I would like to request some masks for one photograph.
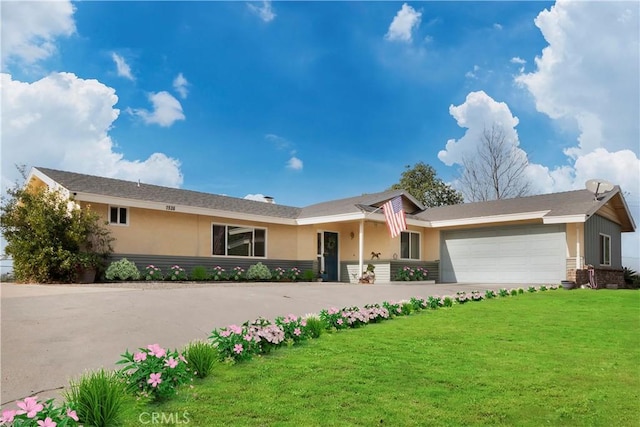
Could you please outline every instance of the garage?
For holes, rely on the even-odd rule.
[[[556,225],[525,225],[521,226],[480,228],[444,231],[441,232],[441,282],[447,282],[524,284],[529,283],[558,283],[566,278],[566,247],[565,224]]]

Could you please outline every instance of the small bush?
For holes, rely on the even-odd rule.
[[[64,391],[64,399],[75,409],[80,422],[87,426],[95,426],[99,427],[116,425],[119,420],[119,415],[126,396],[125,385],[115,372],[109,372],[102,369],[97,371],[84,374],[76,381],[72,380],[68,391]]]
[[[258,264],[251,265],[248,269],[246,273],[246,278],[249,280],[270,280],[272,275],[268,267],[260,262],[256,263]]]
[[[113,262],[110,264],[105,273],[106,280],[140,280],[140,273],[135,263],[130,261],[123,257],[121,260]]]
[[[216,266],[211,269],[210,276],[210,278],[215,281],[220,281],[225,280],[226,276],[226,272],[224,268],[220,266]]]
[[[206,267],[202,266],[195,266],[192,270],[190,274],[190,279],[196,281],[201,281],[208,280],[209,276]]]
[[[185,357],[194,375],[199,378],[205,378],[210,374],[217,359],[218,355],[218,351],[208,342],[197,340],[199,341],[194,341],[187,345],[184,352]]]
[[[311,270],[305,270],[303,273],[303,280],[309,282],[311,282],[315,280],[316,274]]]
[[[144,279],[148,281],[160,281],[164,279],[164,277],[160,268],[153,265],[147,265],[149,266],[145,267]]]
[[[316,338],[320,337],[322,333],[327,326],[318,316],[314,315],[308,315],[305,317],[306,323],[305,329],[308,335],[312,338]]]
[[[177,265],[175,265],[170,267],[170,271],[167,280],[178,281],[183,281],[188,279],[187,274],[184,268],[181,267]]]

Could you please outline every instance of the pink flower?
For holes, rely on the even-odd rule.
[[[37,396],[28,397],[23,401],[16,404],[21,409],[16,412],[16,415],[27,414],[27,418],[34,418],[37,414],[37,413],[43,409],[43,405],[37,402]]]
[[[139,352],[135,354],[134,353],[134,358],[133,358],[135,362],[140,362],[146,360],[147,354],[146,352]]]
[[[243,352],[243,348],[242,344],[235,344],[234,348],[234,352],[238,354],[241,354]]]
[[[250,342],[252,341],[252,336],[250,334],[246,334],[244,337],[244,340]]]
[[[343,320],[342,319],[338,319],[337,322],[338,325],[342,325],[343,324]]]
[[[166,354],[166,350],[161,347],[157,344],[147,345],[148,350],[150,350],[150,354],[156,357],[160,358],[165,356]]]
[[[187,360],[185,358],[181,353],[179,356],[179,359],[185,363],[186,364],[188,364]]]
[[[175,368],[178,364],[179,362],[172,357],[169,357],[169,359],[165,361],[165,366],[167,366],[170,368]]]
[[[152,387],[157,387],[161,382],[162,384],[161,373],[152,373],[151,372],[150,377],[147,381],[147,383],[152,385]]]
[[[224,330],[220,332],[220,336],[225,338],[230,336],[231,335],[231,331],[227,329],[228,330]]]
[[[301,331],[300,328],[295,328],[294,331],[294,335],[299,336],[301,335]]]
[[[76,421],[79,421],[79,419],[77,415],[76,411],[72,410],[69,408],[67,408],[67,410],[66,415]]]
[[[2,412],[2,416],[0,418],[0,423],[2,424],[10,422],[12,422],[17,412],[16,410],[6,410]]]
[[[306,319],[303,319],[300,324],[301,324],[301,326],[305,327],[307,326],[307,322]]]
[[[231,325],[227,328],[230,330],[234,333],[237,334],[241,334],[242,332],[242,328],[234,324],[235,325]]]
[[[57,423],[53,421],[50,417],[46,417],[44,421],[37,421],[38,426],[43,427],[56,427],[57,425]]]

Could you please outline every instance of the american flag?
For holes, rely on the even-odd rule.
[[[402,231],[407,230],[405,213],[403,209],[401,196],[398,196],[390,200],[383,205],[384,216],[392,238],[398,236]]]

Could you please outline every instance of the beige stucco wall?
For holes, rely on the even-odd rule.
[[[314,259],[315,235],[309,245],[299,242],[298,233],[305,235],[304,230],[300,230],[295,226],[235,220],[174,212],[168,212],[136,208],[129,208],[129,225],[111,225],[107,226],[115,239],[113,252],[152,255],[201,256],[212,256],[211,249],[212,224],[243,225],[258,227],[267,229],[267,258],[274,259]],[[92,204],[91,208],[107,219],[109,206],[102,204]]]

